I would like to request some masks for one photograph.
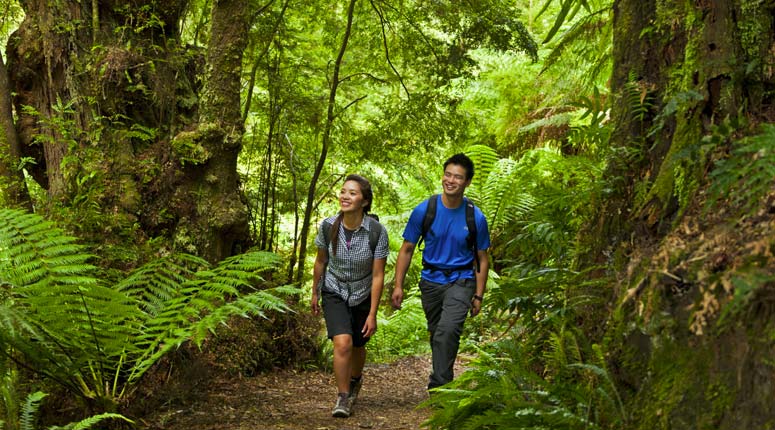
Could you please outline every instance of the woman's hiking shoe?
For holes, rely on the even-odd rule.
[[[350,392],[349,396],[351,401],[351,405],[355,403],[363,382],[363,377],[357,378],[351,378],[350,383],[350,387],[349,385]]]
[[[338,393],[336,401],[335,406],[332,412],[332,417],[348,418],[351,414],[351,410],[352,402],[348,394],[349,393]]]

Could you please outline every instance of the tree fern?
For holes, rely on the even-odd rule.
[[[179,287],[198,270],[210,266],[207,262],[200,258],[186,254],[177,254],[173,256],[164,257],[148,263],[134,271],[116,284],[115,288],[130,297],[136,300],[141,309],[149,315],[156,315],[167,302],[180,295]]]
[[[101,285],[95,276],[95,268],[87,263],[90,256],[85,249],[50,223],[37,216],[14,210],[2,209],[0,214],[0,282],[7,286],[8,297],[0,306],[0,341],[25,354],[26,365],[67,386],[82,395],[88,395],[73,369],[86,368],[94,360],[100,363],[120,355],[126,340],[137,327],[132,322],[138,314],[135,306],[126,296]]]
[[[509,159],[499,159],[496,152],[492,148],[482,145],[476,145],[466,148],[466,152],[471,158],[477,168],[477,180],[469,190],[469,194],[476,203],[482,210],[487,218],[491,230],[496,230],[503,225],[511,222],[520,215],[530,211],[534,202],[531,195],[524,193],[520,193],[520,187],[515,187],[520,178],[516,176],[516,163]]]
[[[129,383],[138,380],[161,357],[187,340],[191,340],[198,344],[219,325],[224,323],[233,315],[264,317],[267,310],[282,311],[290,310],[280,296],[299,293],[297,288],[288,286],[242,294],[239,290],[256,289],[257,283],[262,279],[259,273],[280,264],[278,255],[266,252],[252,252],[228,258],[217,266],[189,274],[190,278],[176,286],[178,292],[155,308],[156,312],[148,315],[143,321],[144,330],[133,339],[141,353],[130,361]],[[189,256],[183,260],[197,264],[205,264],[202,260]],[[182,272],[188,270],[170,263],[167,267],[177,268]],[[130,284],[123,284],[122,289],[135,290]]]

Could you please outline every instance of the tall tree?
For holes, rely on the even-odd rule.
[[[45,0],[22,1],[26,19],[9,40],[7,47],[10,88],[13,92],[21,154],[36,161],[27,168],[46,193],[53,209],[62,217],[76,218],[83,236],[105,242],[132,241],[139,244],[153,237],[168,237],[175,248],[217,260],[232,253],[235,245],[247,240],[247,213],[239,191],[236,166],[243,130],[239,101],[241,61],[251,20],[255,18],[254,2],[222,1],[213,2],[208,49],[187,45],[181,38],[179,26],[190,3],[185,0],[120,2],[107,0],[50,2]]]
[[[775,119],[775,28],[772,24],[775,3],[739,0],[699,1],[618,0],[614,2],[613,74],[611,79],[614,158],[607,173],[609,188],[594,228],[587,236],[595,263],[608,263],[629,252],[647,254],[641,258],[627,254],[632,290],[620,292],[618,305],[605,337],[611,336],[609,359],[616,364],[620,386],[630,390],[633,428],[705,427],[710,428],[763,428],[774,419],[770,406],[775,394],[766,384],[772,348],[770,311],[763,311],[773,281],[769,276],[734,283],[726,279],[746,279],[745,264],[726,260],[749,258],[754,272],[770,253],[751,249],[715,250],[721,240],[704,231],[702,217],[683,224],[681,216],[702,203],[708,194],[696,192],[715,177],[707,174],[715,160],[729,159],[748,171],[771,154],[771,134],[762,134],[762,125]],[[733,152],[742,136],[754,136],[761,150]],[[700,257],[689,249],[665,249],[697,235]],[[670,231],[671,237],[654,260],[650,248]],[[764,182],[771,192],[772,171]],[[742,170],[727,172],[737,181]],[[713,220],[723,224],[723,215],[715,214]],[[743,222],[737,220],[730,229],[738,229]],[[599,328],[599,317],[588,323]],[[671,232],[679,224],[685,232]],[[652,277],[651,272],[673,276]],[[772,243],[769,235],[762,243]]]
[[[354,15],[354,10],[357,0],[350,0],[346,14],[346,25],[341,40],[341,44],[336,58],[333,64],[333,72],[330,81],[330,88],[326,110],[321,150],[309,186],[301,232],[302,239],[307,238],[310,228],[312,211],[318,185],[318,180],[325,164],[332,136],[332,128],[338,112],[336,112],[337,102],[336,98],[338,88],[341,82],[340,77],[341,68],[343,63],[351,33]],[[301,281],[304,274],[304,263],[306,255],[306,246],[301,246],[299,253],[299,267],[296,277],[297,282]]]
[[[704,165],[697,159],[702,138],[713,133],[714,127],[731,117],[749,119],[749,124],[755,125],[772,117],[775,53],[771,49],[775,34],[771,21],[775,7],[769,3],[728,0],[716,2],[647,1],[619,0],[614,3],[614,69],[611,81],[611,91],[615,98],[611,116],[615,124],[611,143],[614,148],[628,148],[611,165],[609,176],[622,179],[604,208],[609,222],[599,224],[610,232],[603,237],[616,238],[629,228],[629,220],[638,220],[643,228],[656,230],[669,227],[671,219],[678,211],[680,194],[689,195],[695,190]],[[650,184],[649,192],[639,201],[634,201],[634,184],[640,180]],[[686,179],[680,183],[675,182],[680,176]]]

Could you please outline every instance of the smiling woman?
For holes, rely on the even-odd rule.
[[[375,218],[367,216],[373,200],[373,193],[369,181],[360,175],[351,174],[347,176],[339,194],[340,212],[335,216],[327,218],[321,225],[315,241],[318,251],[314,267],[311,306],[313,314],[318,315],[322,305],[328,336],[334,343],[334,370],[338,392],[332,415],[336,417],[349,417],[362,383],[362,373],[366,357],[365,345],[377,329],[377,312],[384,282],[384,272],[388,251],[388,239],[386,230]],[[373,245],[373,237],[378,238]]]

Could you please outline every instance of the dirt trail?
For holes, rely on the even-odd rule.
[[[148,429],[182,430],[234,430],[241,429],[330,430],[378,429],[388,430],[419,429],[421,424],[429,415],[428,409],[416,407],[429,397],[425,389],[431,360],[427,357],[405,357],[393,363],[384,365],[368,364],[364,372],[364,384],[352,416],[346,419],[330,417],[336,393],[331,372],[282,370],[253,377],[231,378],[216,378],[207,385],[207,392],[203,393],[197,401],[184,407],[159,411],[157,416],[148,418],[145,423]]]

